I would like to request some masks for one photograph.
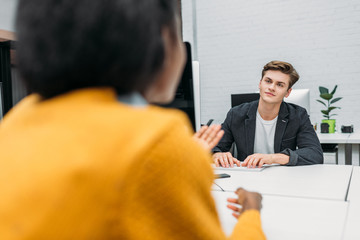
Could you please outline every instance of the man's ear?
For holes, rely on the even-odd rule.
[[[287,98],[290,94],[292,90],[292,88],[291,88],[287,90],[287,95],[286,93],[285,98]]]

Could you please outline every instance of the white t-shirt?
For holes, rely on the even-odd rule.
[[[261,116],[257,110],[256,122],[255,135],[254,149],[254,153],[271,154],[275,153],[274,152],[274,141],[276,125],[278,117],[278,116],[275,118],[269,121],[264,120]]]

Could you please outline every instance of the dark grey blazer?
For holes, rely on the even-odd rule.
[[[306,110],[298,105],[282,102],[280,108],[275,132],[274,149],[274,153],[283,153],[290,156],[289,165],[298,165],[323,164],[323,152],[318,138],[313,128]],[[213,152],[228,152],[235,141],[238,153],[238,158],[241,162],[249,155],[254,153],[255,130],[256,124],[256,114],[259,101],[248,102],[232,108],[228,113],[222,127],[225,133],[218,145],[213,150]]]

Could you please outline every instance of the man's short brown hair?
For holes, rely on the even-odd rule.
[[[289,63],[281,61],[271,61],[264,66],[262,72],[262,78],[263,78],[266,72],[266,71],[271,70],[279,71],[290,76],[289,86],[288,89],[290,89],[298,80],[300,76],[299,75],[293,66]]]

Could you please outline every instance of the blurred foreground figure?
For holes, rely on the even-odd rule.
[[[27,239],[87,239],[167,239],[224,239],[210,191],[214,176],[210,164],[211,158],[209,150],[217,144],[223,134],[219,126],[204,128],[195,135],[191,132],[189,123],[185,115],[178,111],[159,108],[147,103],[154,102],[164,103],[172,100],[185,62],[184,50],[180,35],[177,0],[19,0],[17,20],[18,47],[17,52],[17,65],[24,81],[32,94],[22,101],[7,114],[0,126],[0,240]],[[239,198],[229,199],[235,217],[239,217],[239,223],[235,228],[232,237],[236,239],[264,239],[260,223],[261,195],[240,189],[236,193]]]

